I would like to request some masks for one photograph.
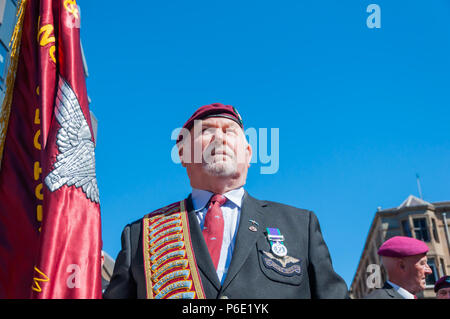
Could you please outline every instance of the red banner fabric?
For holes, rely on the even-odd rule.
[[[26,4],[23,21],[22,37],[15,82],[9,90],[13,89],[11,107],[0,171],[0,298],[30,298],[34,266],[37,254],[40,222],[43,208],[41,161],[41,127],[39,102],[37,93],[38,83],[38,66],[36,37],[39,7],[37,2],[33,1]]]
[[[20,165],[27,169],[10,170],[8,166],[2,166],[0,176],[0,226],[10,233],[15,233],[6,239],[0,238],[0,251],[6,258],[9,269],[19,265],[17,273],[23,279],[5,281],[5,297],[21,298],[101,298],[101,228],[99,198],[95,169],[94,145],[80,44],[80,14],[75,0],[28,0],[23,30],[22,45],[14,92],[14,99],[18,88],[24,87],[13,101],[7,139],[23,139],[23,145],[5,144],[3,165],[8,165],[7,159],[28,149],[30,154],[23,154],[16,166]],[[32,124],[25,130],[14,130],[14,113],[17,105],[23,106],[22,127],[25,117],[36,121],[38,112],[40,149],[34,150],[28,146],[35,136]],[[31,235],[23,235],[25,219]],[[1,275],[0,290],[4,279],[8,274],[6,269]],[[8,200],[3,201],[2,192],[7,193],[4,189],[8,189]],[[7,183],[17,184],[13,192]],[[18,261],[11,258],[18,255],[22,256]],[[38,184],[37,192],[33,183]],[[15,294],[14,289],[21,292]]]

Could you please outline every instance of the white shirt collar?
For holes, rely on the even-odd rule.
[[[192,191],[192,199],[194,210],[197,211],[204,209],[210,199],[214,194],[211,192],[204,190],[193,188]],[[240,187],[223,194],[228,200],[227,203],[231,202],[238,207],[241,208],[243,196],[244,196],[244,187]]]
[[[406,299],[415,299],[415,296],[411,293],[405,289],[395,284],[388,280],[387,282],[391,285],[394,289],[398,293],[403,297]]]

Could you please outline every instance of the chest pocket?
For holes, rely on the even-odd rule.
[[[276,256],[271,250],[270,245],[267,241],[258,241],[257,245],[259,264],[261,270],[265,276],[271,280],[292,285],[300,285],[306,270],[304,261],[299,258],[289,255],[289,248],[287,256],[281,258]]]

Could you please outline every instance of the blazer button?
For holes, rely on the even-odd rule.
[[[223,295],[218,298],[220,299],[229,299],[229,297],[224,295]]]

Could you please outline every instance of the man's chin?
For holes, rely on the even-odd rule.
[[[421,282],[420,286],[421,290],[424,290],[426,287],[426,280],[425,279]]]
[[[208,163],[203,166],[205,170],[209,175],[216,176],[229,177],[234,176],[237,172],[235,167],[232,163],[228,163],[224,161],[219,161],[221,162],[217,162],[209,164]]]

